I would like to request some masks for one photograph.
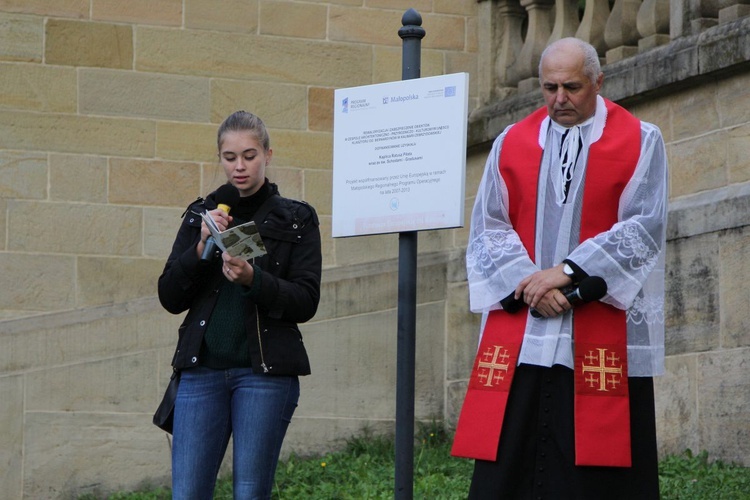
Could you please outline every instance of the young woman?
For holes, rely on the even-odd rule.
[[[310,374],[309,362],[297,324],[312,319],[319,303],[322,260],[318,217],[310,205],[280,196],[277,186],[266,179],[265,170],[272,158],[269,135],[261,119],[243,110],[231,114],[218,129],[218,157],[228,180],[239,192],[239,198],[228,212],[217,206],[224,202],[213,193],[189,206],[158,284],[159,298],[165,310],[177,314],[188,311],[179,331],[179,338],[172,364],[181,376],[174,412],[172,460],[173,499],[212,499],[216,478],[231,435],[233,440],[233,481],[235,498],[270,498],[274,475],[282,442],[299,398],[299,376]],[[224,253],[203,255],[210,233],[200,215],[207,211],[221,230],[254,219],[268,254],[247,261]]]

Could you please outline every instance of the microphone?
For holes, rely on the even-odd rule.
[[[580,281],[577,287],[568,287],[561,290],[570,304],[574,307],[579,304],[598,300],[606,294],[607,290],[607,284],[603,278],[596,276],[588,276]],[[530,312],[533,317],[538,318],[543,317],[542,314],[532,307]]]
[[[216,190],[214,198],[217,204],[217,208],[221,209],[228,213],[231,209],[232,206],[236,206],[240,200],[240,194],[238,190],[234,185],[228,183],[221,186]],[[209,236],[206,241],[201,257],[201,262],[208,262],[212,260],[216,250],[216,245],[213,236]]]

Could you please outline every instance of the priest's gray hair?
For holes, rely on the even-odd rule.
[[[594,84],[602,71],[598,55],[595,48],[585,41],[572,37],[567,37],[553,42],[545,48],[541,55],[538,70],[540,82],[542,77],[542,62],[547,55],[557,49],[563,46],[570,45],[577,47],[583,55],[584,59],[584,73]]]

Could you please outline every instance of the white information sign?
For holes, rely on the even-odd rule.
[[[468,73],[453,74],[336,90],[334,116],[333,189],[332,236],[341,237],[459,227],[463,224],[468,106]]]

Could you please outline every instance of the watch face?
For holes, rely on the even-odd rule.
[[[565,264],[563,268],[563,273],[572,278],[574,275],[575,274],[572,268],[567,264]]]

